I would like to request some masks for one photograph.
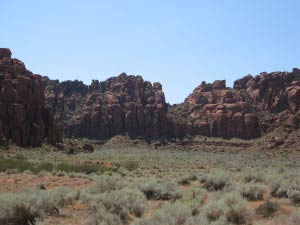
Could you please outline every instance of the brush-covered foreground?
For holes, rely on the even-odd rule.
[[[24,149],[13,147],[1,150],[0,161],[0,225],[110,225],[243,225],[300,225],[300,153],[287,153],[283,150],[266,150],[253,147],[246,147],[249,143],[238,144],[233,140],[218,146],[212,144],[206,145],[181,146],[174,144],[170,144],[163,146],[153,146],[142,141],[132,140],[122,137],[115,137],[103,145],[94,145],[95,151],[91,153],[82,152],[80,146],[85,140],[72,141],[66,140],[65,143],[72,142],[72,155],[68,149],[58,151],[49,146],[33,149]],[[217,139],[210,142],[219,143]]]

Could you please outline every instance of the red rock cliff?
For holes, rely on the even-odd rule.
[[[54,121],[54,113],[50,105],[45,104],[44,89],[43,85],[41,81],[41,76],[33,74],[27,70],[24,64],[20,60],[11,58],[11,51],[8,49],[0,48],[0,87],[1,91],[0,98],[0,140],[2,144],[10,142],[14,143],[19,146],[40,146],[45,137],[49,143],[54,144],[60,141],[60,137]]]
[[[44,81],[47,86],[46,91],[47,99],[56,110],[56,116],[64,135],[68,137],[85,137],[97,139],[108,138],[118,134],[126,134],[132,137],[142,137],[148,139],[154,139],[168,137],[180,137],[184,135],[182,127],[168,116],[168,107],[165,101],[165,97],[160,83],[151,84],[150,82],[146,81],[140,76],[127,75],[124,73],[117,77],[113,77],[103,82],[94,80],[91,85],[87,86],[78,81],[67,81],[60,83],[57,81],[51,81],[45,77]]]

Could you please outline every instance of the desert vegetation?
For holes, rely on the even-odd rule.
[[[300,201],[299,176],[299,155],[295,154],[291,155],[280,152],[273,152],[271,158],[269,151],[250,149],[243,152],[233,147],[218,148],[214,150],[206,146],[196,146],[188,147],[173,145],[167,145],[156,148],[142,141],[133,141],[128,139],[125,145],[112,139],[104,145],[95,145],[95,151],[91,153],[76,151],[71,155],[66,151],[58,151],[47,145],[37,148],[20,149],[16,146],[1,150],[0,169],[0,225],[48,225],[52,224],[113,225],[131,224],[136,225],[208,225],[212,224],[229,225],[238,225],[279,224],[294,225],[299,224],[300,217],[299,205]]]

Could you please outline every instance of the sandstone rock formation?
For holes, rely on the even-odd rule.
[[[228,138],[233,137],[237,137],[246,139],[255,138],[265,133],[269,132],[282,125],[298,128],[299,121],[300,97],[300,73],[298,69],[293,69],[291,73],[285,72],[262,73],[255,77],[248,75],[234,82],[234,88],[227,88],[224,80],[216,81],[211,84],[207,84],[204,82],[195,89],[186,99],[184,103],[176,106],[171,110],[179,119],[187,118],[192,127],[192,134],[199,134],[208,136]]]
[[[250,139],[260,136],[259,122],[259,118],[253,113],[254,109],[251,105],[244,101],[241,101],[234,90],[226,87],[224,80],[218,80],[211,84],[203,82],[187,97],[184,103],[186,105],[194,131],[195,134],[199,134],[207,136],[220,137],[226,138],[235,137]]]
[[[168,116],[168,110],[161,84],[157,83],[152,84],[145,80],[140,76],[127,75],[124,73],[117,77],[113,77],[103,82],[94,80],[91,85],[87,86],[80,82],[76,81],[66,81],[61,83],[44,78],[44,82],[46,86],[46,97],[48,101],[56,111],[56,118],[64,135],[68,137],[87,137],[93,139],[103,139],[112,137],[119,134],[126,134],[132,137],[142,137],[146,139],[153,139],[169,137],[180,137],[184,135],[182,126],[176,123],[172,118]]]
[[[53,81],[43,77],[43,81],[46,86],[46,98],[55,110],[56,120],[63,134],[68,137],[86,137],[94,139],[105,139],[120,134],[126,134],[132,137],[142,137],[148,139],[176,137],[199,134],[206,136],[229,138],[234,137],[246,139],[256,138],[282,125],[298,128],[299,120],[298,113],[300,101],[300,79],[299,70],[295,69],[290,73],[264,73],[255,77],[248,75],[234,82],[234,88],[227,88],[224,80],[217,80],[211,84],[203,82],[187,97],[184,103],[172,106],[166,104],[161,85],[157,83],[152,84],[143,80],[141,76],[129,76],[124,73],[117,77],[113,77],[103,82],[95,80],[88,86],[79,81],[66,81],[61,83],[57,81]]]
[[[44,91],[43,85],[41,81],[41,76],[33,74],[25,68],[25,65],[20,60],[11,58],[11,51],[8,49],[0,48],[0,119],[0,144],[13,143],[19,146],[39,146],[46,137],[49,143],[54,144],[60,141],[60,137],[54,121],[54,113],[50,105],[45,104]]]
[[[234,82],[234,88],[226,87],[225,80],[217,80],[211,84],[203,82],[185,99],[184,103],[171,106],[166,103],[161,84],[144,81],[141,76],[128,75],[124,73],[101,82],[94,80],[89,86],[78,80],[61,82],[33,74],[27,70],[22,62],[16,59],[12,59],[10,50],[1,48],[0,56],[0,144],[14,143],[20,146],[39,146],[46,137],[48,143],[55,144],[61,141],[60,132],[66,137],[86,137],[92,139],[106,139],[121,134],[125,134],[131,137],[140,137],[146,139],[179,138],[190,135],[200,134],[206,136],[227,138],[236,137],[246,139],[256,138],[266,133],[269,133],[282,126],[292,132],[300,128],[300,69],[295,69],[291,72],[281,72],[265,73],[255,76],[248,75]],[[288,143],[293,143],[291,138]]]
[[[252,101],[252,103],[258,106],[257,108],[261,110],[265,110],[269,111],[273,113],[279,113],[285,110],[289,110],[292,114],[299,110],[300,102],[300,73],[299,69],[293,69],[291,73],[285,72],[261,73],[260,75],[253,77],[250,75],[244,77],[234,82],[234,89],[244,91],[248,96],[244,94],[243,97],[249,97]]]

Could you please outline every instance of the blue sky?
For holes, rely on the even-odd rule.
[[[14,57],[21,59],[32,72],[48,76],[53,79],[65,80],[72,79],[83,80],[88,85],[92,79],[104,80],[124,72],[128,74],[142,75],[144,79],[153,82],[158,81],[162,83],[166,98],[171,103],[181,102],[198,85],[204,80],[208,82],[218,79],[226,79],[229,86],[238,78],[249,73],[255,75],[263,71],[289,71],[294,67],[300,67],[300,1],[296,0],[156,0],[84,0],[79,1],[63,0],[42,1],[38,0],[18,0],[10,1],[0,0],[0,21],[1,25],[0,46],[11,48]]]

